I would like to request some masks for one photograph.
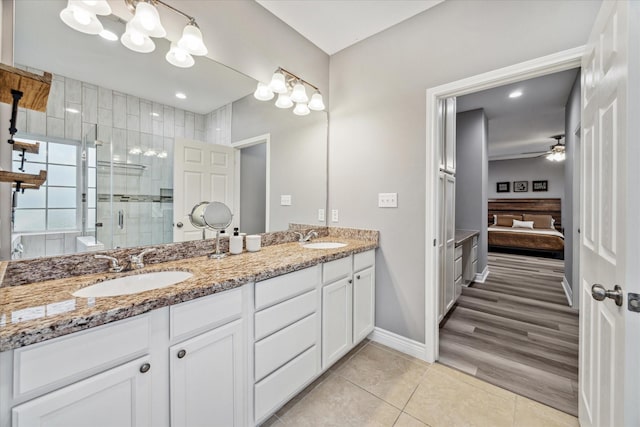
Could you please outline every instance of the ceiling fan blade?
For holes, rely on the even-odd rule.
[[[528,152],[524,152],[520,153],[521,155],[534,154],[539,154],[543,155],[544,154],[548,154],[552,152],[549,150],[543,151],[537,150],[539,151]]]

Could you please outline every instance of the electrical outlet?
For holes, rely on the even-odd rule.
[[[325,210],[323,209],[318,209],[318,221],[325,221]]]
[[[397,193],[379,193],[378,196],[378,207],[387,208],[397,208]]]
[[[332,216],[332,222],[338,222],[339,218],[338,214],[338,210],[337,209],[333,209],[331,212]]]
[[[281,195],[281,200],[280,202],[281,206],[291,206],[292,204],[292,196],[290,195]]]

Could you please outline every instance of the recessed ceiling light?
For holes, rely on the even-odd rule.
[[[66,111],[73,114],[78,114],[79,112],[79,110],[72,108],[66,108],[65,111]]]
[[[180,99],[185,99],[187,98],[186,94],[185,94],[181,92],[176,92],[175,96]]]
[[[521,96],[522,96],[523,92],[520,90],[515,90],[509,94],[509,98],[517,98]]]
[[[149,114],[154,117],[159,117],[159,113],[153,112]]]
[[[99,36],[109,41],[117,41],[119,38],[114,32],[104,29],[99,33]]]

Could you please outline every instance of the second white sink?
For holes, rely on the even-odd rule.
[[[314,242],[312,243],[308,243],[301,245],[305,248],[310,249],[332,249],[339,248],[347,246],[347,244],[346,243],[334,242]]]
[[[159,271],[140,274],[131,275],[105,281],[80,289],[72,294],[73,296],[86,298],[95,297],[107,297],[134,294],[150,290],[163,288],[175,284],[179,283],[193,276],[191,272],[177,271]]]

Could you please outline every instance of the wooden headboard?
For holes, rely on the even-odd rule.
[[[524,198],[520,199],[488,199],[488,225],[493,224],[493,215],[504,214],[518,215],[525,214],[545,214],[552,215],[555,221],[555,228],[560,231],[562,230],[561,215],[561,198]]]

